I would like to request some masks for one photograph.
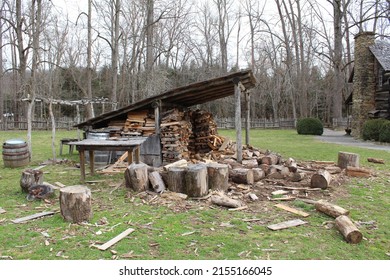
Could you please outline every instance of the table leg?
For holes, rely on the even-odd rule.
[[[93,150],[89,150],[90,167],[90,174],[93,175],[94,175],[94,152]]]
[[[129,165],[133,162],[133,149],[131,146],[128,151],[128,160],[127,158],[128,162],[128,166]]]
[[[138,165],[140,162],[140,147],[138,146],[136,147],[135,148],[135,161]]]
[[[85,155],[84,150],[79,150],[80,162],[81,179],[82,182],[86,181],[85,180]]]

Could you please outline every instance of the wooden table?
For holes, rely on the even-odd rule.
[[[139,163],[140,157],[140,146],[148,137],[138,137],[136,138],[114,140],[94,139],[86,139],[81,141],[73,142],[68,143],[74,145],[75,145],[77,150],[79,151],[81,176],[81,181],[85,182],[85,151],[89,152],[90,169],[91,175],[94,175],[94,151],[128,151],[128,164],[131,164],[134,159],[136,163]],[[134,157],[132,156],[134,151]]]

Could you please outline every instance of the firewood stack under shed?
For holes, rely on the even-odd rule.
[[[154,115],[147,110],[143,110],[141,111],[132,111],[128,113],[127,118],[127,119],[124,126],[122,135],[127,136],[149,136],[155,133],[155,126]]]

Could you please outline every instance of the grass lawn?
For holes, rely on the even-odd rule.
[[[302,136],[291,130],[251,130],[252,146],[274,151],[286,158],[291,156],[297,160],[316,160],[337,161],[338,151],[359,153],[361,165],[374,170],[374,176],[366,179],[350,179],[343,185],[332,186],[329,196],[332,201],[350,210],[353,221],[359,221],[364,240],[356,245],[347,244],[337,229],[328,226],[335,220],[314,210],[313,206],[297,202],[286,202],[291,206],[310,213],[310,217],[302,218],[276,208],[273,201],[254,202],[245,211],[231,211],[196,200],[177,201],[160,198],[151,199],[131,192],[122,187],[116,188],[124,179],[123,174],[87,176],[87,180],[96,182],[87,184],[92,193],[93,217],[88,223],[77,225],[66,223],[59,214],[21,224],[13,224],[11,220],[44,211],[59,211],[58,192],[54,198],[44,201],[26,201],[26,194],[22,193],[19,183],[21,172],[28,167],[35,167],[52,156],[50,131],[37,131],[33,133],[33,160],[29,166],[18,168],[5,168],[0,158],[0,207],[7,212],[0,214],[0,255],[2,259],[34,260],[69,259],[94,260],[99,259],[176,260],[220,260],[259,259],[282,260],[307,260],[312,259],[329,260],[388,260],[390,253],[389,187],[390,183],[388,165],[390,161],[390,153],[379,151],[328,144],[316,141],[312,136]],[[66,185],[80,185],[80,172],[77,166],[78,154],[68,155],[64,148],[68,163],[44,166],[44,181],[51,183],[60,182]],[[298,217],[307,221],[306,225],[279,231],[270,231],[266,225]],[[133,233],[107,250],[101,252],[93,246],[107,241],[130,227],[136,229]],[[0,142],[14,138],[26,138],[26,131],[1,131]],[[72,138],[77,136],[77,131],[57,131],[56,144],[62,138]],[[381,165],[366,162],[367,157],[383,158],[387,164]],[[234,131],[221,129],[220,134],[234,138]],[[343,196],[335,197],[332,188],[342,189]],[[247,223],[247,218],[255,221]],[[59,149],[57,145],[57,158]]]

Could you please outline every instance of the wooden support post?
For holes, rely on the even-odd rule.
[[[89,154],[90,168],[90,174],[93,175],[94,175],[94,160],[95,162],[94,156],[94,152],[93,150],[89,150]]]
[[[86,186],[80,185],[70,186],[60,189],[60,198],[59,196],[60,204],[61,214],[64,219],[72,223],[79,223],[85,221],[89,221],[90,218],[92,218],[92,208],[91,191]]]
[[[245,93],[246,101],[246,121],[245,125],[246,133],[246,145],[249,145],[250,143],[250,96],[249,92],[247,92]]]
[[[161,100],[155,100],[157,101],[153,102],[152,107],[154,108],[155,126],[155,133],[158,135],[160,135],[161,129],[160,122],[161,124],[161,119],[160,115],[161,111]]]
[[[80,164],[81,177],[81,181],[84,182],[85,180],[85,151],[83,150],[79,150]]]
[[[239,78],[235,78],[233,81],[234,85],[235,99],[235,119],[236,139],[236,144],[237,162],[241,163],[242,161],[242,137],[241,116],[241,90],[239,84]]]

